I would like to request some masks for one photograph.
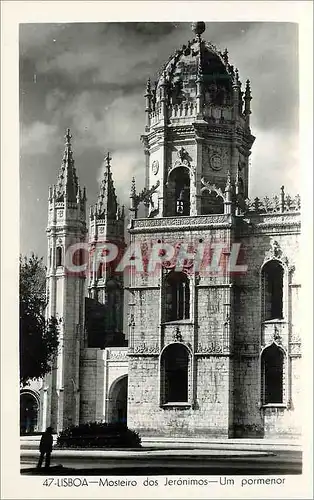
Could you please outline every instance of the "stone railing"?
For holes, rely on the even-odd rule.
[[[168,111],[168,115],[170,119],[177,118],[183,118],[188,117],[186,118],[192,117],[196,115],[196,104],[192,102],[185,102],[179,105],[177,104],[169,106]]]
[[[301,200],[299,195],[292,197],[284,192],[284,188],[282,185],[280,196],[275,196],[271,198],[267,197],[261,198],[256,197],[253,201],[249,199],[245,200],[245,212],[262,213],[274,213],[295,212],[299,212],[301,208]]]
[[[220,123],[218,122],[228,121],[232,120],[232,112],[231,108],[225,107],[205,106],[202,112],[205,118],[214,120],[214,121]]]

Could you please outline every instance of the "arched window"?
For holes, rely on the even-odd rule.
[[[283,403],[283,380],[284,354],[282,349],[275,344],[273,344],[262,351],[262,365],[263,397],[263,404],[277,404]]]
[[[182,272],[176,272],[172,271],[167,275],[165,283],[165,322],[186,319],[190,318],[190,283],[188,277]]]
[[[161,362],[162,402],[163,404],[172,403],[188,403],[189,398],[188,391],[189,368],[190,356],[187,348],[183,344],[175,343],[166,347],[162,354]]]
[[[63,264],[63,253],[61,245],[56,248],[56,267],[62,266]]]
[[[276,319],[283,319],[283,279],[284,271],[280,262],[276,260],[271,260],[264,265],[262,273],[263,296],[264,310],[264,321]]]
[[[97,278],[100,279],[103,277],[104,269],[104,263],[102,262],[100,262],[98,267],[97,274]]]
[[[175,168],[170,174],[167,185],[166,205],[166,216],[175,216],[190,215],[190,179],[189,172],[188,168],[184,167]]]

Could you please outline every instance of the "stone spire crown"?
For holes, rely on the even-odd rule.
[[[73,158],[73,153],[71,144],[71,140],[72,136],[69,129],[67,129],[65,137],[65,148],[62,162],[58,177],[56,188],[56,195],[58,201],[64,201],[65,197],[68,201],[72,202],[76,202],[77,198],[77,194],[79,189],[79,185]]]
[[[108,217],[106,218],[116,219],[117,213],[118,204],[111,172],[111,167],[110,163],[112,159],[110,156],[109,151],[104,160],[104,174],[103,178],[101,182],[100,191],[98,196],[97,207],[97,212],[99,217],[101,218]]]

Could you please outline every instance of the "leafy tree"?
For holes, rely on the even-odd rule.
[[[56,318],[52,317],[47,320],[45,318],[45,310],[47,305],[46,290],[46,270],[42,259],[33,254],[29,258],[20,256],[20,382],[23,386],[28,380],[41,378],[50,371],[52,362],[58,350],[58,322]]]

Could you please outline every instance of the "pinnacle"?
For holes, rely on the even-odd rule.
[[[74,163],[73,154],[71,147],[71,140],[72,136],[69,127],[66,131],[65,140],[65,147],[62,162],[59,173],[58,178],[56,192],[57,190],[57,197],[61,202],[66,197],[67,200],[71,202],[76,202],[79,186]]]
[[[112,160],[109,151],[104,159],[104,175],[101,183],[100,190],[98,197],[97,206],[97,210],[100,215],[100,218],[107,217],[112,219],[116,219],[117,207],[117,201],[113,179],[112,178],[110,161]]]

